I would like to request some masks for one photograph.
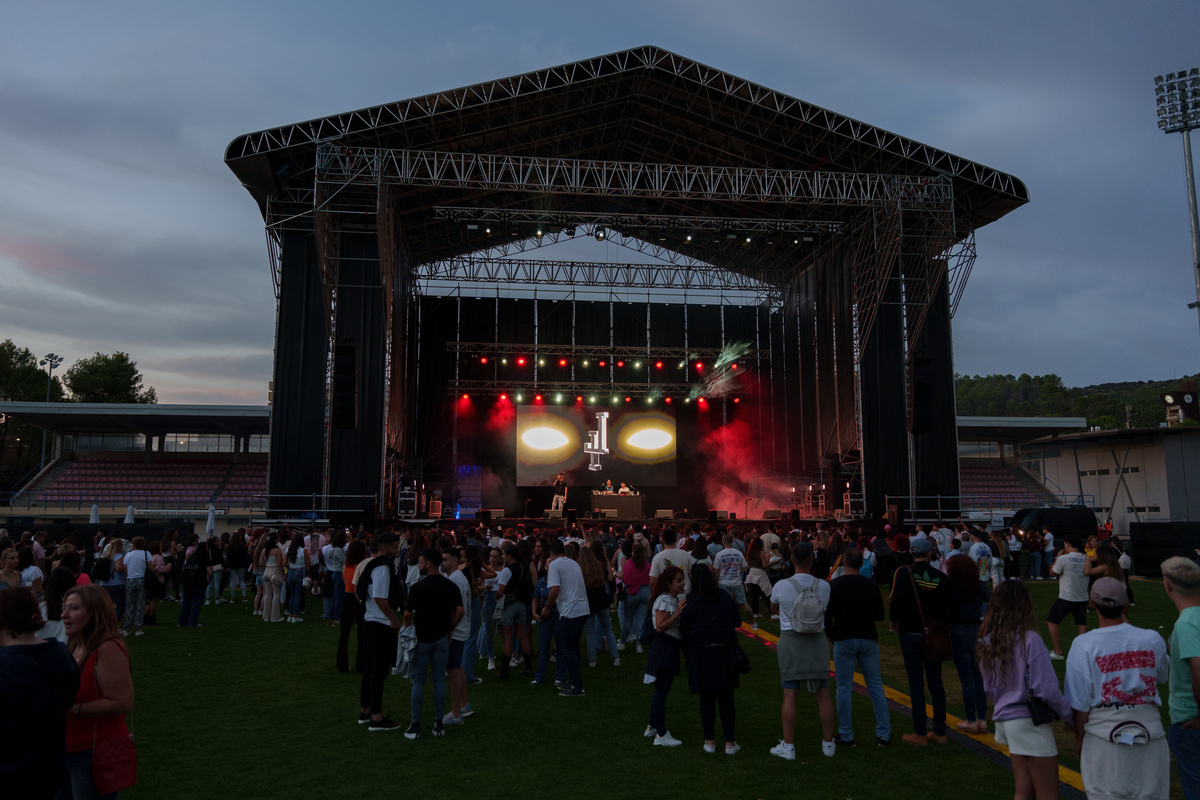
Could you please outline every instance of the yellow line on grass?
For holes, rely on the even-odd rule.
[[[1006,746],[997,742],[991,733],[979,735],[957,730],[959,734],[967,736],[1004,755],[1011,758],[1011,754]],[[1084,792],[1081,774],[1060,764],[1058,768],[1060,781]],[[743,624],[739,630],[752,638],[758,638],[771,644],[778,644],[778,637],[761,629],[756,631]],[[885,697],[911,709],[912,702],[910,697],[884,684]],[[861,673],[856,672],[854,676],[855,683],[865,688],[865,681]],[[947,725],[956,725],[961,719],[947,713]],[[932,706],[927,703],[926,710],[927,716],[932,718],[933,712]],[[833,670],[832,661],[829,669]]]

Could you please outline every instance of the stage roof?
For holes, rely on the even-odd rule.
[[[137,433],[153,436],[169,433],[211,433],[243,436],[269,433],[270,406],[256,406],[157,404],[49,403],[41,402],[0,402],[0,415],[8,416],[58,434],[93,433]]]
[[[958,236],[996,220],[1030,199],[1025,185],[1013,176],[761,86],[654,46],[644,46],[556,67],[239,136],[228,145],[225,162],[257,202],[265,217],[311,228],[314,177],[319,146],[334,154],[363,148],[655,164],[864,174],[950,180]],[[536,208],[541,211],[615,214],[630,213],[837,222],[862,209],[796,202],[751,203],[734,201],[525,193],[472,187],[400,185],[393,212],[415,263],[427,263],[507,244],[509,231],[470,235],[458,224],[434,214],[437,207]],[[666,231],[659,241],[664,248],[724,269],[743,270],[749,265],[774,268],[798,255],[731,246],[714,240],[692,241],[685,230]],[[338,219],[353,225],[352,210]]]

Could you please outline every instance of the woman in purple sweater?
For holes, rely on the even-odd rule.
[[[1072,709],[1063,696],[1046,647],[1038,631],[1031,595],[1022,581],[1001,582],[996,588],[982,622],[976,652],[987,695],[994,701],[995,740],[1009,747],[1015,780],[1015,795],[1017,799],[1051,800],[1058,797],[1058,768],[1057,749],[1050,724],[1033,725],[1027,703],[1030,693],[1044,701],[1068,724],[1072,719]]]

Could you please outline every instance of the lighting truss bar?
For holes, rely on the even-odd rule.
[[[675,383],[583,382],[577,381],[558,382],[553,381],[452,380],[446,392],[451,395],[478,393],[483,395],[514,394],[519,393],[531,395],[521,402],[535,399],[532,395],[561,393],[573,397],[581,395],[605,395],[606,400],[611,401],[611,395],[638,397],[651,397],[667,396],[678,397],[689,396],[693,390],[702,390],[703,384]],[[734,383],[721,388],[720,396],[745,395],[750,388]],[[714,394],[705,397],[719,397]]]
[[[671,289],[751,292],[765,297],[780,293],[778,288],[766,282],[767,275],[758,270],[753,277],[709,267],[679,268],[663,264],[618,264],[597,262],[520,259],[489,259],[466,256],[418,265],[415,277],[419,280],[611,287],[615,289]]]
[[[835,221],[742,218],[652,214],[631,214],[573,211],[546,211],[505,208],[480,208],[445,206],[434,209],[437,218],[466,223],[476,222],[491,223],[527,223],[568,228],[587,223],[601,224],[620,229],[638,229],[718,232],[723,231],[796,233],[806,235],[837,232],[843,224]]]
[[[447,352],[455,352],[466,355],[480,355],[489,357],[515,355],[531,358],[539,357],[605,359],[618,358],[647,360],[666,359],[714,360],[728,351],[723,348],[630,347],[626,346],[601,346],[504,343],[447,341]],[[770,351],[766,349],[749,349],[739,353],[737,361],[770,358]]]
[[[358,147],[323,144],[318,149],[318,181],[344,186],[353,184],[371,186],[387,183],[424,186],[446,186],[483,191],[509,191],[590,196],[756,203],[793,203],[859,207],[872,204],[900,203],[903,208],[911,203],[952,207],[954,190],[949,176],[922,176],[667,164],[576,159],[520,157],[501,155]]]

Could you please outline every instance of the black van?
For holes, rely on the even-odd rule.
[[[1026,533],[1035,529],[1040,530],[1044,525],[1054,535],[1057,549],[1064,538],[1069,535],[1077,535],[1083,540],[1098,534],[1098,522],[1095,512],[1086,506],[1076,505],[1072,506],[1029,508],[1019,510],[1013,515],[1009,524]]]

